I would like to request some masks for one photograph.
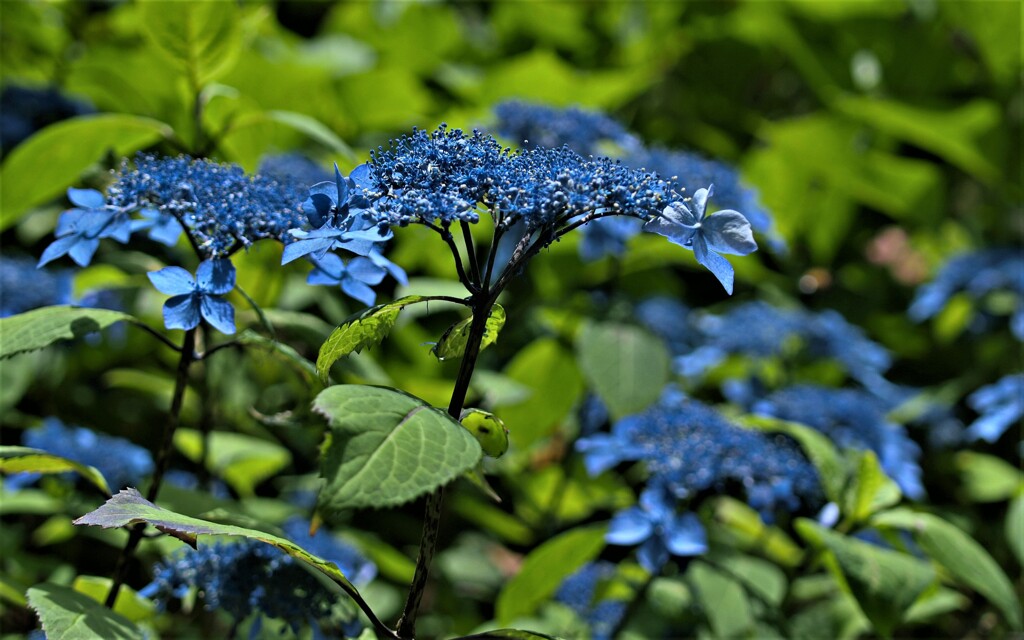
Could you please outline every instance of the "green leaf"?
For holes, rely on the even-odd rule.
[[[698,595],[715,637],[725,638],[743,635],[750,632],[755,624],[750,605],[742,585],[732,577],[713,568],[704,562],[697,561],[692,564],[686,574]]]
[[[338,385],[324,390],[315,398],[314,409],[329,419],[329,432],[322,451],[321,474],[326,482],[319,495],[319,508],[326,516],[352,508],[398,506],[450,482],[479,462],[482,452],[476,438],[446,413],[428,405],[416,397],[388,388],[359,385]]]
[[[266,117],[273,122],[284,125],[303,133],[313,140],[321,144],[332,152],[351,158],[356,157],[351,148],[333,131],[317,119],[305,114],[292,111],[272,110],[265,113]]]
[[[52,306],[37,309],[5,318],[0,319],[0,360],[22,353],[44,348],[60,340],[76,339],[105,328],[119,321],[136,321],[134,317],[122,312],[103,309],[84,308],[68,306]]]
[[[959,592],[935,584],[932,589],[925,592],[906,613],[905,621],[910,624],[928,621],[936,617],[953,611],[966,609],[970,604],[970,599]]]
[[[378,344],[383,341],[394,325],[401,310],[406,306],[429,299],[424,296],[407,296],[392,302],[376,306],[352,316],[335,329],[321,347],[316,364],[320,378],[326,385],[331,366],[341,358],[349,354]]]
[[[353,592],[357,591],[336,565],[311,554],[289,540],[260,531],[193,518],[163,509],[144,499],[137,490],[130,488],[121,491],[95,510],[75,520],[75,525],[88,525],[115,528],[141,523],[151,524],[164,532],[179,538],[194,547],[199,535],[217,535],[238,536],[261,541],[276,547],[285,553],[307,564]]]
[[[471,317],[452,325],[444,333],[438,342],[430,351],[440,360],[460,358],[464,355],[467,345],[471,326],[473,318]],[[498,335],[506,320],[506,315],[502,305],[494,304],[485,323],[485,328],[480,347],[480,351],[496,342]]]
[[[817,469],[827,499],[838,504],[843,504],[843,491],[846,484],[847,473],[842,457],[828,437],[813,428],[800,424],[762,415],[738,417],[737,422],[743,426],[764,431],[784,433],[794,438]]]
[[[210,472],[223,479],[242,497],[253,496],[258,485],[276,474],[291,463],[291,454],[287,449],[276,443],[244,434],[219,431],[214,431],[207,435],[207,467]],[[180,428],[174,434],[174,445],[194,463],[201,463],[203,434],[197,430]]]
[[[667,347],[660,339],[633,325],[602,323],[592,323],[583,327],[576,340],[576,354],[582,373],[608,407],[614,418],[618,418],[641,411],[657,400],[670,375],[670,360]]]
[[[156,604],[151,600],[141,596],[128,585],[122,585],[118,593],[114,608],[115,612],[124,616],[129,620],[136,623],[153,618],[156,612]],[[72,586],[74,590],[91,598],[97,602],[103,604],[112,584],[112,579],[104,577],[80,575],[75,578]]]
[[[1006,518],[1005,529],[1005,534],[1011,550],[1016,557],[1019,564],[1024,565],[1024,493],[1016,497],[1011,503]]]
[[[167,56],[183,71],[193,88],[199,88],[229,70],[236,60],[241,47],[240,18],[235,4],[230,2],[191,2],[187,4],[170,3],[157,0],[149,0],[140,3],[139,23],[145,36],[155,45],[156,49]]]
[[[842,588],[853,596],[878,633],[889,638],[915,601],[935,579],[935,573],[930,565],[909,555],[884,549],[843,535],[821,526],[809,519],[801,518],[795,524],[796,530],[807,542],[825,552],[825,562]]]
[[[51,640],[93,640],[98,637],[107,640],[132,640],[144,638],[142,631],[126,618],[108,609],[91,598],[70,588],[50,583],[44,583],[30,588],[26,594],[29,606],[38,614],[47,638]]]
[[[547,436],[556,428],[575,405],[583,387],[583,381],[572,354],[554,339],[545,337],[538,339],[517,353],[504,372],[510,379],[521,384],[531,392],[524,401],[501,407],[496,412],[508,427],[517,446],[524,449],[539,439]]]
[[[262,352],[290,365],[305,379],[311,384],[321,384],[317,369],[314,364],[289,345],[283,342],[260,335],[247,328],[238,336],[237,340],[240,344],[258,347]]]
[[[845,492],[845,499],[842,505],[842,514],[849,522],[854,524],[862,522],[878,511],[897,504],[902,496],[899,486],[884,473],[875,453],[869,449],[859,453],[858,468]]]
[[[971,451],[959,451],[954,458],[955,465],[960,474],[961,486],[972,502],[1001,502],[1024,492],[1024,472],[998,457]]]
[[[519,573],[507,582],[497,598],[495,619],[505,625],[515,618],[531,614],[555,592],[565,577],[570,575],[597,556],[605,546],[604,538],[606,530],[605,525],[591,525],[573,529],[558,535],[532,550],[523,561]]]
[[[557,640],[555,636],[550,635],[538,632],[515,629],[498,629],[468,636],[461,636],[454,640],[529,640],[535,639],[548,640]]]
[[[104,476],[94,467],[86,465],[40,450],[26,447],[14,446],[0,446],[0,472],[7,473],[16,473],[23,472],[49,474],[73,471],[79,474],[108,496],[112,495]]]
[[[0,231],[12,226],[29,210],[56,197],[78,180],[84,171],[109,153],[117,158],[147,147],[174,134],[169,126],[156,120],[125,114],[102,114],[76,117],[46,127],[12,150],[0,169]]]
[[[781,529],[775,526],[765,525],[759,513],[744,503],[731,497],[723,496],[714,500],[713,505],[714,520],[711,532],[722,536],[726,545],[745,551],[758,553],[785,567],[794,568],[799,566],[804,556],[803,550]]]
[[[910,532],[918,544],[933,560],[946,568],[956,579],[980,593],[1002,611],[1007,621],[1016,630],[1022,630],[1021,604],[1008,577],[987,551],[969,535],[954,525],[932,514],[915,512],[908,509],[895,509],[878,514],[871,523],[876,526],[902,529]]]

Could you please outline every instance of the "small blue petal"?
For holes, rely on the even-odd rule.
[[[698,262],[707,268],[713,273],[723,286],[728,294],[733,294],[734,276],[734,272],[730,263],[726,260],[708,248],[706,243],[702,235],[699,234],[694,237],[693,246],[694,253]]]
[[[70,236],[77,238],[78,241],[72,244],[68,250],[68,254],[75,263],[82,267],[87,267],[99,246],[99,240],[95,238],[90,238],[79,236]]]
[[[341,279],[341,288],[344,293],[368,306],[372,306],[375,302],[376,298],[376,294],[372,288],[350,276],[347,276]]]
[[[151,272],[147,274],[150,280],[158,291],[165,294],[175,296],[189,294],[193,293],[196,289],[196,283],[191,274],[183,268],[175,266],[170,266],[155,272]]]
[[[716,252],[738,255],[747,255],[757,250],[757,246],[750,223],[743,215],[738,212],[726,209],[704,219],[702,228],[704,236],[710,248]]]
[[[638,550],[637,555],[639,563],[649,572],[653,574],[660,572],[661,568],[666,564],[669,558],[669,553],[663,541],[658,536],[652,536],[645,541]]]
[[[66,254],[79,240],[79,236],[66,236],[57,239],[45,249],[36,267],[41,267],[58,258]]]
[[[202,316],[209,324],[219,331],[225,334],[234,334],[236,330],[234,319],[234,309],[230,303],[220,298],[207,295],[201,296],[200,308]]]
[[[347,271],[349,275],[359,281],[369,285],[375,285],[379,284],[387,273],[385,269],[375,264],[372,260],[362,257],[357,257],[349,261],[347,267]]]
[[[177,295],[166,301],[163,307],[163,313],[166,329],[191,329],[197,327],[200,322],[200,311],[199,296],[191,294]]]
[[[668,532],[667,547],[673,555],[685,557],[700,555],[706,552],[708,548],[705,529],[697,516],[692,513],[686,513],[675,518]]]
[[[200,291],[210,294],[221,295],[228,293],[234,288],[236,272],[232,262],[228,259],[204,260],[198,267],[196,276],[197,286]]]
[[[616,514],[610,523],[605,538],[608,543],[619,545],[631,545],[639,543],[652,535],[654,527],[650,517],[641,509],[633,507]]]
[[[83,189],[69,188],[67,194],[70,201],[77,206],[87,209],[97,209],[103,207],[106,203],[105,197],[98,191],[91,189]]]

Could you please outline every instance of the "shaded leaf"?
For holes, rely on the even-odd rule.
[[[86,465],[40,450],[26,447],[14,446],[0,446],[0,472],[7,473],[17,473],[21,472],[46,474],[61,473],[71,471],[79,474],[95,486],[107,496],[111,495],[108,484],[100,471],[94,467]]]
[[[670,359],[666,345],[660,339],[637,327],[623,324],[593,323],[583,327],[576,340],[576,352],[580,368],[584,376],[608,407],[613,417],[618,418],[641,411],[657,400],[670,375]]]
[[[755,624],[750,605],[742,585],[732,577],[711,567],[707,563],[698,561],[692,564],[686,575],[696,591],[715,637],[736,637],[750,632]]]
[[[208,449],[206,463],[208,470],[215,475],[222,478],[242,497],[254,496],[256,486],[273,476],[291,463],[291,454],[287,449],[276,443],[244,434],[219,431],[215,431],[207,435],[206,445]],[[174,445],[194,463],[200,463],[203,456],[203,434],[197,430],[180,428],[174,433]]]
[[[323,390],[314,401],[314,409],[329,419],[329,432],[322,450],[321,475],[326,482],[319,495],[319,508],[326,516],[351,508],[397,506],[436,489],[477,465],[482,455],[480,446],[472,435],[446,413],[428,405],[418,398],[389,388],[360,385],[339,385]]]
[[[501,623],[506,623],[518,617],[532,614],[538,606],[549,599],[564,579],[595,558],[605,546],[604,538],[606,525],[591,525],[573,529],[558,535],[535,548],[525,558],[518,574],[507,582],[497,598],[495,618]]]
[[[156,1],[140,2],[139,23],[146,37],[185,73],[193,87],[198,88],[221,75],[233,65],[241,48],[240,21],[236,4],[228,2],[194,2],[184,6],[175,3]]]
[[[118,311],[67,306],[52,306],[37,309],[5,318],[0,318],[0,359],[7,358],[25,352],[41,349],[61,340],[77,339],[105,328],[119,321],[135,321],[134,316]]]
[[[875,453],[869,449],[860,453],[857,473],[851,477],[850,485],[846,488],[842,511],[843,516],[853,523],[862,522],[880,510],[894,505],[900,501],[902,494],[897,484],[884,473]]]
[[[877,515],[871,523],[876,526],[902,529],[911,533],[916,541],[929,557],[950,571],[957,580],[974,589],[999,608],[1013,628],[1018,630],[1022,628],[1021,604],[1008,577],[987,551],[975,540],[956,526],[932,514],[915,512],[908,509],[894,509]]]
[[[144,638],[142,631],[126,618],[108,609],[91,598],[70,588],[50,583],[44,583],[30,588],[26,594],[29,607],[36,612],[42,622],[42,626],[48,640],[93,640],[98,637],[107,640],[132,640]]]

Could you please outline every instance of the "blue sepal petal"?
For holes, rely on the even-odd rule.
[[[74,205],[88,209],[97,209],[105,206],[106,202],[105,197],[99,191],[92,189],[85,189],[69,188],[67,192],[68,198]]]
[[[685,513],[675,518],[669,530],[666,542],[669,550],[673,555],[686,557],[700,555],[706,552],[708,548],[706,532],[698,517],[692,513]]]
[[[163,312],[165,327],[169,329],[191,329],[197,327],[200,321],[200,308],[198,297],[189,292],[189,294],[177,295],[167,300],[163,307]]]
[[[375,302],[376,298],[376,293],[367,285],[351,277],[344,277],[341,281],[341,288],[344,293],[368,306],[372,306]]]
[[[155,272],[151,272],[147,274],[150,280],[156,289],[162,293],[169,295],[176,296],[190,294],[195,291],[196,283],[191,274],[183,268],[175,266],[170,266]]]
[[[633,507],[616,514],[611,521],[605,538],[608,543],[619,545],[629,545],[636,544],[650,537],[653,532],[653,524],[647,514],[639,508]]]
[[[232,262],[228,259],[205,260],[198,266],[196,277],[198,289],[205,293],[219,295],[226,294],[234,288],[236,272]]]
[[[68,250],[68,254],[75,263],[82,267],[88,266],[99,245],[99,239],[79,236],[71,236],[77,238],[77,242],[73,243]]]
[[[732,266],[728,261],[709,249],[703,236],[699,235],[694,237],[693,246],[694,253],[696,258],[699,263],[707,268],[713,273],[723,286],[728,294],[733,294],[734,276],[734,272]]]
[[[704,219],[703,226],[705,231],[704,236],[710,248],[720,253],[739,255],[747,255],[757,250],[757,246],[750,223],[741,213],[731,210],[724,210]]]
[[[41,267],[58,258],[66,254],[79,240],[79,236],[72,235],[61,237],[50,244],[44,251],[37,265],[37,268]]]
[[[200,299],[200,308],[202,316],[209,324],[219,331],[225,334],[234,334],[236,330],[234,319],[234,309],[230,303],[218,297],[203,295]]]

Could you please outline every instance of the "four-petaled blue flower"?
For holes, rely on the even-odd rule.
[[[693,250],[697,261],[715,275],[730,295],[733,291],[734,273],[732,266],[718,254],[748,255],[757,249],[749,221],[739,212],[732,210],[720,211],[708,217],[705,213],[707,201],[713,194],[713,184],[707,189],[700,189],[695,192],[691,202],[692,210],[681,202],[674,202],[664,209],[661,215],[646,223],[644,229],[667,237],[671,242]]]
[[[297,239],[285,247],[282,257],[282,265],[307,255],[322,259],[330,250],[341,248],[360,256],[366,256],[373,252],[376,244],[390,239],[393,234],[388,230],[382,233],[376,222],[366,213],[369,203],[354,179],[366,171],[365,164],[355,169],[349,179],[343,178],[335,164],[335,180],[318,183],[310,188],[310,195],[302,205],[302,209],[313,229],[309,231],[298,229],[290,229],[290,234]]]
[[[59,219],[55,232],[57,239],[44,250],[37,266],[42,266],[64,255],[69,255],[76,264],[83,267],[87,266],[98,248],[100,239],[110,237],[122,243],[127,243],[132,232],[131,221],[123,209],[106,207],[106,198],[96,190],[68,188],[68,197],[76,207],[64,212]]]
[[[981,439],[991,442],[996,442],[1010,426],[1018,422],[1024,414],[1024,374],[1006,375],[997,382],[978,389],[967,398],[967,402],[971,408],[978,412],[979,416],[969,427],[968,434],[975,439]]]
[[[638,551],[638,559],[641,565],[651,573],[657,573],[668,560],[670,554],[685,557],[701,555],[707,551],[706,532],[698,517],[692,513],[677,514],[664,488],[653,486],[641,493],[639,506],[632,507],[618,513],[612,518],[605,540],[614,545],[641,545]]]
[[[384,268],[377,266],[369,258],[359,257],[354,258],[346,264],[340,257],[335,254],[328,253],[321,258],[310,258],[315,267],[306,280],[309,284],[339,286],[345,294],[369,306],[374,304],[377,295],[370,286],[379,284],[383,279],[386,272]]]
[[[159,291],[172,296],[163,306],[165,325],[168,329],[191,329],[198,326],[202,317],[215,328],[225,334],[233,334],[235,330],[233,306],[219,297],[233,290],[235,283],[235,270],[229,259],[206,260],[200,264],[194,279],[184,268],[172,266],[148,274],[150,280]]]

